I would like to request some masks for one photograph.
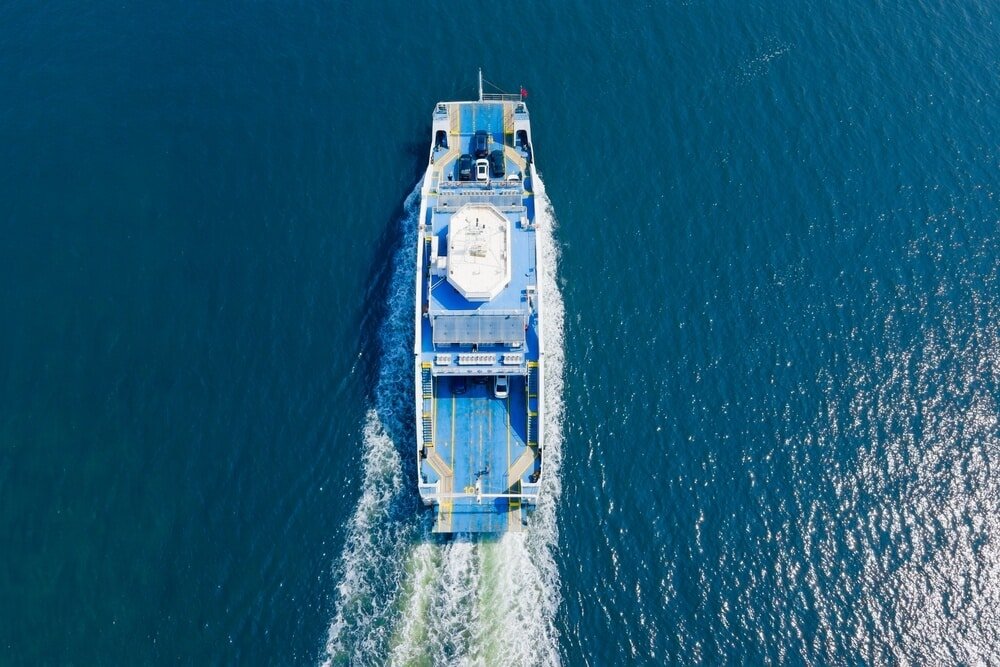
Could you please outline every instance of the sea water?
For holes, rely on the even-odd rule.
[[[685,2],[432,6],[335,3],[190,3],[174,6],[10,2],[0,9],[0,223],[0,536],[0,662],[15,664],[450,664],[989,663],[1000,653],[1000,423],[1000,333],[997,68],[1000,14],[992,3]],[[503,89],[528,91],[536,161],[544,177],[547,334],[552,352],[546,493],[527,534],[488,542],[434,539],[414,489],[409,350],[413,223],[435,101],[474,98],[478,68]]]

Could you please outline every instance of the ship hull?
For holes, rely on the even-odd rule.
[[[539,277],[541,259],[534,191],[535,176],[527,108],[523,101],[506,95],[472,102],[443,102],[435,106],[428,168],[423,179],[415,256],[414,414],[417,437],[417,484],[422,501],[434,511],[433,530],[440,533],[500,533],[526,530],[542,486],[544,450],[543,414],[544,382],[543,297]],[[465,170],[472,159],[478,172]]]

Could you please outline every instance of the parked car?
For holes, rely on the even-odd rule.
[[[502,150],[498,149],[491,152],[489,158],[492,176],[498,178],[503,178],[505,171],[505,158]]]
[[[501,399],[507,398],[509,394],[509,381],[508,376],[504,375],[495,376],[494,387],[494,394],[496,398]]]
[[[475,133],[473,139],[473,152],[476,158],[485,158],[488,153],[488,132],[480,130]]]
[[[458,175],[460,181],[471,181],[473,177],[473,160],[471,155],[467,154],[460,155],[458,162]]]

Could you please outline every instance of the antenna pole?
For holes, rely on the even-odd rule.
[[[480,67],[478,76],[479,82],[479,101],[482,102],[483,100],[483,86],[482,71]]]

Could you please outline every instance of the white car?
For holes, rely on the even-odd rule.
[[[489,177],[489,163],[487,159],[479,159],[475,161],[476,179],[478,181],[487,181]]]
[[[494,387],[494,394],[496,398],[503,399],[507,398],[509,394],[509,383],[508,376],[504,375],[495,376]]]

